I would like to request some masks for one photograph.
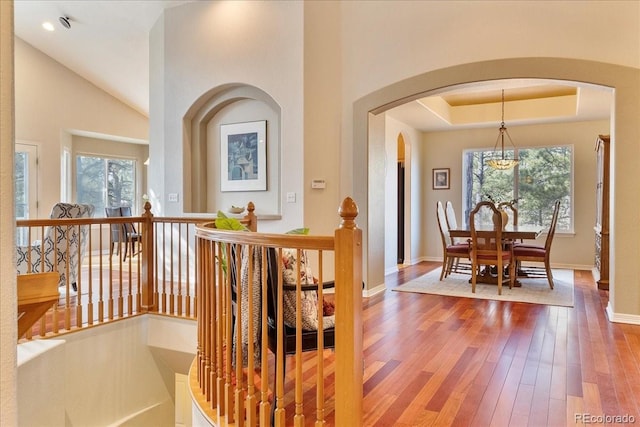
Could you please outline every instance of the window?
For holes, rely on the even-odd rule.
[[[27,219],[37,217],[37,145],[20,143],[16,142],[15,146],[14,169],[14,183],[15,211],[16,219]],[[28,230],[25,226],[17,228],[16,241],[18,245],[22,246],[28,244]],[[33,234],[31,238],[37,238]]]
[[[496,202],[517,200],[518,218],[519,225],[527,225],[548,227],[552,216],[554,200],[561,199],[561,206],[557,226],[557,232],[571,232],[573,228],[572,204],[573,154],[572,146],[547,146],[516,150],[516,155],[521,161],[514,169],[502,171],[493,169],[486,164],[486,160],[492,156],[494,150],[468,150],[463,153],[463,205],[466,218],[478,201],[492,199]],[[504,150],[511,157],[514,150]]]
[[[134,200],[136,200],[136,160],[108,158],[84,155],[77,155],[76,160],[76,182],[77,202],[93,204],[98,215],[104,215],[104,207],[130,206],[135,208]]]

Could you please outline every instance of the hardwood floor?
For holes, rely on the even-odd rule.
[[[640,425],[640,326],[610,323],[605,314],[608,292],[597,289],[590,271],[574,272],[575,295],[573,308],[396,292],[391,290],[441,265],[435,262],[424,262],[385,277],[387,289],[383,294],[364,299],[364,426],[559,426],[583,424],[577,417],[586,414],[595,417],[631,416]],[[311,351],[303,356],[305,377],[305,425],[314,425],[315,357]],[[326,349],[325,364],[326,425],[334,425],[335,357],[332,351]],[[286,425],[293,425],[294,405],[294,357],[287,361],[287,418]],[[270,356],[270,373],[274,357]]]
[[[439,266],[436,262],[425,262],[402,269],[386,278],[387,292],[364,301],[364,355],[365,359],[364,408],[364,426],[559,426],[583,424],[579,417],[631,416],[640,424],[640,326],[610,323],[605,314],[608,293],[597,289],[590,271],[575,271],[575,306],[571,308],[396,292],[392,289]]]

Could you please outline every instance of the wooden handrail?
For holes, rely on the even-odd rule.
[[[190,376],[197,388],[191,387],[196,402],[215,425],[270,425],[272,418],[269,414],[274,406],[273,420],[276,426],[285,426],[285,411],[293,411],[295,425],[305,425],[304,417],[312,415],[303,413],[303,401],[310,392],[303,390],[303,382],[302,359],[301,294],[300,257],[301,251],[313,251],[317,256],[319,266],[318,281],[323,282],[323,254],[333,252],[335,267],[335,362],[336,370],[335,393],[329,393],[335,404],[335,425],[362,426],[363,367],[362,320],[362,233],[355,223],[358,210],[354,201],[347,197],[339,208],[341,221],[333,236],[297,235],[220,230],[212,223],[199,224],[196,228],[198,255],[198,353]],[[275,366],[268,367],[266,354],[273,346],[266,344],[274,337],[267,338],[267,275],[266,248],[275,248],[279,258],[285,248],[297,254],[298,279],[294,289],[296,294],[296,343],[293,403],[285,403],[283,332],[284,325],[282,296],[284,289],[282,265],[277,270],[277,316],[274,327],[277,331]],[[314,415],[316,425],[324,424],[328,406],[324,391],[324,354],[323,334],[319,334],[315,362],[317,367],[314,384],[316,408]],[[254,322],[252,298],[256,292],[261,294],[260,326],[262,341],[257,343],[262,359],[260,381],[253,374],[253,346]],[[228,257],[235,253],[235,286],[232,291]],[[240,252],[246,264],[241,267],[251,282],[240,284]],[[322,313],[322,285],[318,290],[318,313]],[[274,376],[278,379],[274,390],[267,382],[267,378]],[[256,266],[262,271],[254,271],[253,256],[261,258]],[[319,330],[323,330],[321,314],[318,318]],[[232,358],[232,348],[241,348],[242,354],[238,350]],[[271,281],[276,273],[269,266]],[[305,375],[304,383],[313,382]],[[243,334],[250,340],[247,344],[243,340]],[[271,392],[275,399],[268,399]]]
[[[62,334],[76,329],[149,312],[153,312],[194,319],[196,314],[195,303],[197,296],[195,292],[196,272],[195,224],[212,221],[216,217],[156,217],[151,212],[151,205],[146,202],[142,216],[91,218],[16,219],[17,232],[23,241],[17,248],[19,259],[18,274],[46,272],[60,268],[62,289],[58,302],[33,328],[29,328],[24,338],[31,340],[35,334],[42,337]],[[124,243],[116,243],[112,241],[111,227],[119,224],[133,224],[137,232],[135,243],[137,247],[136,256],[124,258],[110,253]],[[258,229],[254,203],[248,202],[247,213],[240,221],[252,230]],[[72,246],[57,238],[61,233],[76,232],[83,227],[89,227],[90,232],[84,232]],[[70,268],[68,261],[64,267],[55,265],[61,259],[78,259],[77,268]]]
[[[24,335],[31,326],[36,322],[57,302],[59,295],[58,286],[59,274],[54,271],[49,273],[43,273],[25,274],[17,276],[18,320],[18,337]]]

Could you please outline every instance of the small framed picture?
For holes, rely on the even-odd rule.
[[[433,168],[433,189],[435,190],[446,189],[450,189],[450,168]]]

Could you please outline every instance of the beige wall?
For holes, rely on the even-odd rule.
[[[148,119],[133,109],[119,101],[20,39],[16,39],[15,63],[16,75],[15,87],[16,93],[15,122],[16,140],[27,142],[38,146],[40,162],[39,169],[39,206],[38,217],[47,216],[52,206],[61,199],[60,181],[61,159],[63,147],[71,148],[74,135],[91,133],[104,139],[119,140],[132,139],[146,144],[148,137]]]
[[[4,197],[13,194],[14,188],[13,166],[14,162],[14,94],[13,33],[13,2],[0,1],[0,190],[4,199],[0,205],[0,426],[17,426],[17,373],[16,369],[17,355],[15,343],[17,339],[17,301],[15,267],[15,214],[13,197]]]
[[[341,21],[338,2],[312,2],[304,2],[304,151],[303,156],[304,172],[302,186],[304,203],[303,224],[311,229],[313,233],[323,235],[332,234],[339,221],[338,210],[340,203],[339,156],[341,143],[339,114],[340,108],[340,94],[342,90],[342,80],[340,75],[342,59],[339,54],[341,45]],[[326,184],[326,189],[311,189],[311,181],[315,179],[324,179]]]

